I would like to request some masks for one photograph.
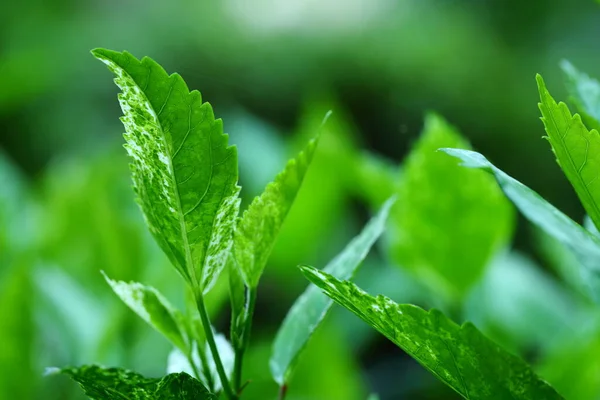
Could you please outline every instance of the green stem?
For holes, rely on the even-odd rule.
[[[195,376],[198,380],[201,380],[201,376],[195,362],[193,358],[192,352],[191,352],[187,354],[187,358],[190,365]]]
[[[245,352],[248,347],[250,339],[250,335],[257,294],[256,288],[247,288],[247,294],[248,296],[246,304],[245,317],[243,333],[243,338],[241,346],[235,348],[235,357],[233,377],[233,381],[234,387],[239,396],[242,386],[241,382],[242,376],[243,359]]]
[[[222,386],[226,396],[230,400],[237,400],[238,396],[232,391],[230,384],[224,369],[223,364],[218,351],[209,317],[205,306],[202,292],[200,291],[195,293],[196,302],[204,330],[207,342],[211,351]]]

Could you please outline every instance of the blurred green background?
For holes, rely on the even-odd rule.
[[[240,177],[245,204],[263,188],[316,130],[328,109],[334,112],[303,188],[280,237],[260,287],[255,326],[245,375],[253,379],[246,391],[248,399],[275,398],[276,386],[269,376],[268,361],[272,337],[290,305],[307,284],[295,266],[301,262],[323,267],[360,228],[372,211],[395,189],[388,184],[402,179],[399,166],[421,132],[426,111],[434,110],[456,127],[497,166],[534,189],[574,219],[582,222],[584,211],[555,162],[538,117],[535,73],[542,73],[557,99],[567,100],[558,63],[564,57],[593,76],[600,77],[600,7],[591,0],[564,1],[554,0],[294,0],[114,1],[32,0],[0,3],[0,399],[83,399],[75,384],[62,377],[43,377],[44,367],[93,363],[127,367],[152,376],[164,374],[169,345],[115,298],[99,271],[121,280],[137,280],[160,288],[174,303],[183,304],[182,283],[147,232],[131,191],[116,89],[109,72],[88,53],[94,46],[129,51],[138,57],[149,55],[170,72],[178,72],[212,104],[240,154]],[[459,304],[449,304],[404,268],[393,268],[382,246],[368,258],[356,281],[373,293],[384,293],[395,300],[443,308],[458,321],[468,319],[506,347],[532,361],[541,374],[572,400],[600,398],[600,346],[596,313],[586,297],[561,282],[561,266],[575,264],[570,254],[519,219],[512,252],[497,258]],[[449,399],[458,397],[397,348],[338,306],[309,347],[290,386],[289,399],[363,399],[375,391],[383,399]],[[217,328],[228,330],[227,288],[222,281],[209,300]]]

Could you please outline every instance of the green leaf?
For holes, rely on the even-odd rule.
[[[0,346],[0,398],[7,399],[29,399],[35,397],[36,383],[34,361],[39,359],[39,353],[35,344],[40,338],[36,332],[36,325],[34,319],[33,295],[34,291],[27,263],[17,263],[13,265],[5,265],[1,267],[6,269],[4,277],[0,282]]]
[[[585,268],[580,272],[585,274],[584,279],[588,284],[596,301],[600,301],[600,275],[597,269],[597,261],[600,257],[600,240],[546,201],[537,193],[508,175],[493,165],[482,155],[476,152],[459,149],[441,149],[446,153],[462,160],[464,166],[474,168],[481,168],[493,174],[501,188],[507,196],[523,214],[526,218],[567,247],[574,253]]]
[[[542,115],[542,119],[550,142],[558,163],[573,187],[587,212],[596,226],[600,226],[600,171],[600,135],[596,130],[588,131],[578,114],[572,116],[566,104],[562,102],[557,104],[548,91],[541,76],[537,74],[537,82],[541,101],[539,105]]]
[[[578,70],[567,60],[561,61],[561,67],[566,77],[567,88],[569,91],[571,99],[576,106],[586,125],[596,130],[600,129],[600,83],[595,79],[591,78],[586,74]]]
[[[105,279],[117,295],[124,303],[147,323],[163,335],[177,347],[187,354],[189,350],[189,343],[183,321],[183,317],[180,312],[173,308],[165,298],[154,288],[134,282],[113,281],[104,274]]]
[[[350,310],[401,348],[443,382],[467,399],[561,399],[554,389],[538,378],[529,366],[522,360],[506,351],[480,333],[472,324],[457,325],[437,310],[426,311],[410,304],[398,304],[383,296],[374,297],[368,294],[349,281],[343,282],[328,274],[307,266],[302,266],[301,270],[309,280],[319,287],[337,303]]]
[[[299,297],[291,308],[277,333],[273,347],[273,351],[270,361],[270,367],[273,378],[281,387],[287,382],[300,355],[311,337],[326,316],[332,305],[332,301],[326,297],[314,286],[309,286],[303,294]],[[366,256],[373,245],[383,232],[388,215],[396,199],[392,198],[386,201],[377,215],[372,218],[360,234],[351,241],[342,252],[325,267],[323,270],[341,279],[350,279]]]
[[[480,278],[491,258],[510,241],[514,224],[514,211],[491,177],[479,171],[461,169],[451,160],[436,151],[441,147],[470,148],[469,144],[456,130],[440,117],[430,113],[426,118],[423,134],[411,152],[404,165],[397,204],[393,209],[391,216],[393,222],[390,226],[390,250],[393,261],[409,271],[447,301],[459,300]]]
[[[67,375],[80,384],[85,393],[90,399],[99,400],[173,400],[177,399],[184,400],[216,400],[215,396],[208,391],[198,380],[185,373],[178,373],[170,374],[162,378],[147,378],[135,372],[117,368],[105,368],[93,365],[76,368],[52,369],[49,373],[59,373]]]
[[[231,307],[231,323],[230,336],[234,348],[239,349],[243,347],[244,338],[245,334],[246,322],[249,317],[248,303],[246,299],[249,295],[247,286],[244,283],[240,270],[235,263],[233,256],[231,256],[228,263],[230,299]]]
[[[308,145],[300,152],[296,158],[289,161],[283,171],[276,177],[274,181],[268,184],[263,193],[255,198],[239,220],[234,235],[234,254],[237,265],[246,284],[251,287],[256,287],[272,250],[280,230],[302,184],[305,175],[312,160],[318,141],[318,137],[309,141]]]
[[[236,148],[228,145],[228,136],[223,133],[222,120],[215,120],[210,104],[203,103],[199,91],[189,91],[184,81],[178,74],[168,75],[156,62],[146,57],[140,61],[127,52],[120,53],[103,49],[96,49],[92,53],[117,75],[115,81],[122,91],[119,99],[124,115],[121,119],[125,127],[126,148],[130,156],[134,188],[150,231],[176,268],[189,283],[207,293],[223,268],[232,244],[232,233],[239,206],[237,156]]]

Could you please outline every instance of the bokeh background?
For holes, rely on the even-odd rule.
[[[316,130],[328,110],[334,110],[307,181],[285,226],[262,281],[246,375],[254,380],[247,390],[248,399],[275,398],[276,386],[269,377],[268,362],[272,337],[288,308],[307,284],[295,266],[301,262],[323,267],[358,230],[387,193],[368,168],[401,177],[401,164],[421,132],[425,114],[432,109],[458,128],[477,150],[579,222],[585,213],[553,158],[539,119],[535,73],[542,73],[554,96],[567,100],[558,63],[565,57],[582,70],[600,78],[600,6],[591,0],[321,0],[43,1],[1,2],[0,7],[0,399],[83,399],[75,384],[62,377],[43,377],[44,367],[93,363],[123,366],[153,376],[164,374],[169,345],[116,299],[98,271],[115,278],[152,284],[181,304],[180,280],[145,230],[131,190],[115,88],[110,73],[88,53],[95,46],[152,56],[169,72],[178,72],[212,104],[240,154],[240,180],[246,205]],[[508,269],[491,270],[469,295],[476,299],[451,308],[402,267],[391,265],[381,250],[373,251],[356,279],[367,290],[385,294],[398,301],[451,309],[455,320],[471,319],[489,335],[535,364],[541,374],[574,399],[597,399],[600,395],[600,347],[596,314],[582,297],[563,286],[552,265],[573,262],[565,252],[539,234],[520,218],[517,227]],[[289,399],[363,399],[375,391],[383,399],[450,399],[458,397],[398,349],[347,312],[337,306],[309,347],[290,386]],[[218,329],[228,330],[227,287],[221,284],[211,295],[210,307]],[[560,340],[547,332],[564,332]]]

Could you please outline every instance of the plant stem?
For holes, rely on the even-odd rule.
[[[248,347],[250,338],[250,334],[252,326],[252,321],[256,302],[257,292],[256,288],[251,288],[247,287],[247,296],[248,296],[246,304],[245,317],[243,333],[243,340],[241,346],[235,348],[235,356],[233,376],[233,384],[238,395],[242,388],[242,383],[241,385],[243,360],[245,352]]]
[[[287,392],[287,384],[283,384],[280,388],[279,393],[278,400],[284,400],[286,396]]]
[[[230,400],[237,400],[238,396],[232,391],[230,384],[224,369],[223,364],[218,351],[209,317],[204,302],[202,291],[196,291],[195,296],[196,302],[204,330],[207,342],[211,351],[222,386],[226,396]]]
[[[190,365],[195,376],[198,380],[201,380],[201,375],[197,367],[192,355],[193,349],[191,352],[187,354],[187,358]]]

